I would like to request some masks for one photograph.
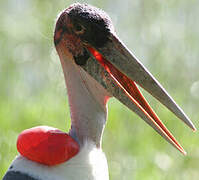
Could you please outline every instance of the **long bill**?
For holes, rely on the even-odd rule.
[[[146,90],[156,98],[169,109],[178,117],[182,120],[190,127],[194,130],[196,130],[193,124],[188,118],[185,114],[175,102],[158,82],[146,69],[113,34],[109,42],[102,48],[95,48],[87,44],[87,49],[92,56],[87,63],[83,68],[85,70],[95,79],[111,94],[119,100],[130,109],[136,113],[165,139],[185,155],[186,153],[182,147],[177,141],[158,117],[147,102],[137,87],[136,83],[142,87]]]
[[[134,81],[144,89],[150,93],[151,95],[157,99],[171,111],[180,119],[192,129],[195,131],[196,129],[192,122],[191,121],[182,110],[175,102],[171,97],[155,78],[152,75],[141,63],[125,46],[113,33],[112,35],[111,33],[109,42],[104,47],[100,48],[97,49],[98,52],[103,55],[104,58],[109,61],[112,65],[129,78]]]

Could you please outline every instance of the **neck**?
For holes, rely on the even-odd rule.
[[[68,92],[71,115],[72,126],[70,131],[70,135],[76,139],[79,143],[81,147],[79,153],[75,156],[66,162],[60,164],[56,166],[48,166],[37,163],[29,160],[20,155],[14,160],[8,172],[7,177],[11,177],[9,173],[13,174],[13,172],[21,173],[21,175],[30,177],[30,179],[51,180],[57,179],[62,180],[103,180],[107,180],[109,179],[107,162],[104,154],[100,148],[101,143],[101,139],[107,116],[106,102],[108,95],[108,93],[88,75],[76,65],[66,59],[66,62],[61,60],[63,68]],[[16,179],[16,173],[13,178]]]
[[[79,142],[80,146],[87,142],[92,141],[97,147],[101,147],[101,140],[103,132],[107,117],[106,101],[108,97],[108,93],[89,75],[82,69],[69,59],[60,60],[63,68],[69,101],[71,116],[71,126],[70,135],[76,139]]]

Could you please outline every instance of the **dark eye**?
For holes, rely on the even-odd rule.
[[[78,23],[75,23],[74,25],[74,29],[77,34],[81,34],[84,33],[84,27]]]
[[[78,24],[75,25],[75,30],[77,31],[81,31],[82,30],[82,26]]]

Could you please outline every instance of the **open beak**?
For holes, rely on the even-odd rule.
[[[163,87],[159,83],[136,58],[122,43],[116,35],[112,33],[106,45],[100,48],[96,48],[89,44],[85,44],[87,50],[91,56],[85,65],[80,66],[86,71],[106,89],[109,93],[115,97],[120,101],[126,106],[133,111],[138,115],[155,130],[166,140],[184,154],[187,154],[184,150],[174,137],[158,117],[147,102],[137,87],[136,83],[147,91],[164,105],[171,111],[180,119],[195,131],[196,129],[193,124],[181,109],[169,95]]]

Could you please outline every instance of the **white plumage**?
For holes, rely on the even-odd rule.
[[[53,166],[48,166],[44,165],[31,161],[20,155],[16,157],[17,158],[13,161],[11,171],[17,171],[28,175],[36,179],[49,180],[53,180],[57,179],[62,180],[107,180],[109,179],[108,174],[108,168],[107,161],[105,155],[102,151],[101,149],[96,148],[94,144],[86,142],[79,153],[68,161],[59,165]]]

